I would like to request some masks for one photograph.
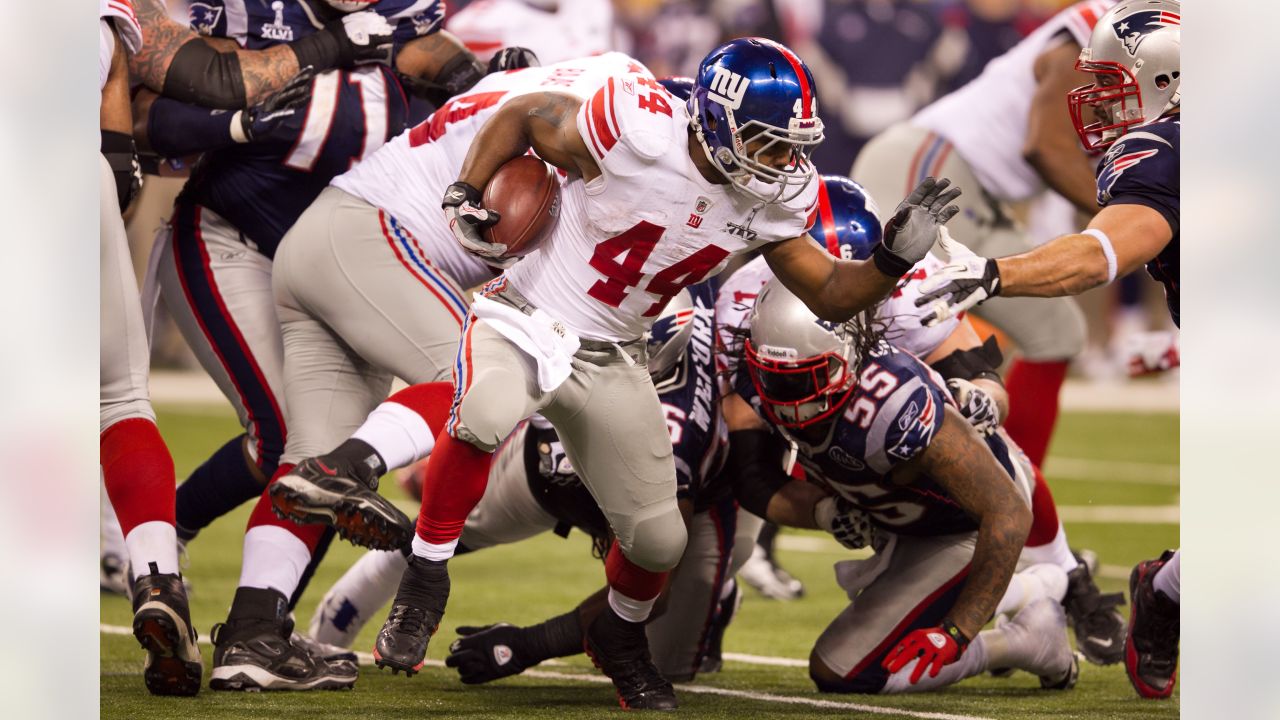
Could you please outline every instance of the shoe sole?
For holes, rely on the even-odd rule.
[[[134,635],[148,655],[144,673],[144,684],[153,695],[177,696],[195,696],[201,687],[203,667],[197,646],[190,640],[187,625],[177,613],[165,603],[149,602],[141,605],[134,618]]]
[[[1041,677],[1040,682],[1041,688],[1049,690],[1069,690],[1074,688],[1078,681],[1080,672],[1079,657],[1078,653],[1072,653],[1071,662],[1066,674],[1061,678],[1056,680],[1051,678]]]
[[[1126,673],[1131,685],[1140,697],[1147,699],[1166,699],[1170,697],[1176,682],[1177,673],[1176,668],[1165,689],[1161,690],[1148,685],[1139,677],[1137,670],[1138,659],[1132,636],[1137,608],[1138,587],[1145,578],[1153,561],[1142,561],[1131,572],[1129,585],[1130,593],[1130,612],[1123,653]]]
[[[615,685],[615,693],[620,707],[625,711],[638,710],[667,711],[673,711],[679,708],[674,696],[671,706],[662,706],[650,707],[642,705],[630,705]],[[595,667],[612,680],[612,679],[604,669],[597,656],[596,652],[591,646],[589,637],[584,639],[583,650]]]
[[[353,688],[357,678],[350,679],[327,676],[317,678],[304,682],[300,682],[294,679],[281,677],[260,666],[241,664],[213,668],[209,687],[216,691],[240,691],[244,692],[330,690],[347,690]]]
[[[375,645],[373,652],[374,662],[377,667],[391,670],[394,675],[401,671],[405,673],[407,677],[411,677],[421,671],[425,664],[425,658],[420,662],[415,665],[410,665],[386,658],[380,654]]]
[[[371,497],[353,497],[325,491],[300,477],[287,475],[271,484],[269,491],[274,512],[279,517],[302,524],[320,523],[333,527],[342,538],[356,545],[381,550],[398,550],[411,542],[414,533],[413,524],[406,515],[380,496],[370,493]]]

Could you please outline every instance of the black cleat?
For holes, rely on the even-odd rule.
[[[1123,593],[1102,594],[1093,579],[1088,566],[1077,553],[1079,565],[1068,574],[1068,588],[1062,603],[1075,636],[1077,648],[1088,662],[1098,665],[1108,665],[1120,662],[1124,655],[1123,645],[1126,631],[1124,618],[1116,608],[1125,603]]]
[[[403,670],[408,677],[416,674],[423,667],[429,641],[438,629],[450,591],[450,583],[445,562],[430,561],[411,555],[388,617],[377,637],[373,654],[377,667],[392,669],[393,675]]]
[[[1140,562],[1131,572],[1130,583],[1131,606],[1129,631],[1126,639],[1124,656],[1126,672],[1133,686],[1140,696],[1151,699],[1169,698],[1176,683],[1178,651],[1180,631],[1180,606],[1163,592],[1155,589],[1153,584],[1154,576],[1173,556],[1173,551],[1166,551],[1159,559]]]
[[[308,644],[291,642],[293,621],[287,616],[287,598],[275,590],[240,587],[237,591],[228,620],[215,626],[212,633],[215,649],[210,688],[214,690],[249,691],[277,690],[350,689],[360,674],[356,663],[348,659],[327,660]]]
[[[630,710],[634,709],[671,711],[679,706],[671,683],[662,676],[651,659],[644,624],[628,622],[617,615],[612,608],[606,608],[591,624],[587,631],[584,649],[593,662],[614,684],[621,707]]]
[[[733,590],[729,596],[721,600],[712,618],[708,632],[706,650],[699,664],[698,673],[713,673],[721,671],[723,664],[723,640],[726,630],[742,604],[743,596],[741,588],[734,579],[730,578],[728,582],[734,583]]]
[[[197,694],[201,685],[203,668],[195,631],[191,623],[186,594],[180,574],[159,574],[152,562],[152,572],[137,579],[133,586],[134,634],[147,653],[144,669],[144,681],[149,691],[155,695],[193,696]]]
[[[376,492],[376,477],[366,480],[358,470],[327,463],[321,458],[308,458],[270,485],[269,492],[273,509],[278,516],[301,524],[321,523],[334,527],[340,536],[356,545],[383,550],[396,550],[410,544],[414,533],[414,523],[388,500]]]

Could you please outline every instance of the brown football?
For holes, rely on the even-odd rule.
[[[555,169],[536,157],[525,155],[510,160],[500,167],[483,190],[482,206],[496,211],[501,215],[499,222],[485,230],[485,241],[507,245],[507,250],[503,257],[520,257],[534,250],[550,233],[558,217],[560,208],[560,186]]]

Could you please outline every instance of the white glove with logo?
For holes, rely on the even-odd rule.
[[[817,502],[814,508],[814,520],[820,528],[832,534],[838,542],[846,548],[859,549],[873,545],[874,529],[868,515],[854,506],[851,502],[842,497],[828,496]]]
[[[372,10],[350,13],[341,18],[342,30],[340,41],[345,41],[341,59],[341,66],[378,62],[390,65],[391,61],[394,28],[386,18]]]
[[[455,182],[448,187],[442,201],[447,225],[463,248],[493,267],[505,269],[515,262],[518,258],[502,258],[507,250],[507,245],[485,241],[482,230],[500,221],[500,213],[480,207],[482,196],[479,190],[464,182]]]
[[[931,305],[931,310],[920,319],[924,327],[931,327],[942,321],[955,316],[994,296],[999,294],[1001,280],[996,260],[976,255],[968,247],[953,239],[944,226],[940,231],[940,247],[950,258],[950,262],[920,283],[920,295],[915,302],[917,306]]]
[[[987,436],[993,433],[1000,427],[1001,421],[998,405],[990,393],[968,380],[956,378],[946,380],[946,386],[959,406],[960,412],[981,435]]]

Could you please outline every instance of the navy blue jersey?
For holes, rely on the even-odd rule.
[[[409,101],[397,75],[384,65],[372,64],[350,71],[330,70],[315,77],[311,102],[305,111],[296,113],[269,137],[206,154],[186,187],[182,199],[210,208],[234,225],[254,247],[270,258],[283,235],[335,176],[343,173],[407,127],[410,119]],[[203,34],[231,38],[247,48],[256,49],[294,40],[314,32],[339,14],[324,3],[301,0],[207,0],[190,5],[192,28]],[[383,0],[372,7],[393,22],[398,44],[438,30],[443,13],[440,0]]]
[[[1179,291],[1180,125],[1179,117],[1175,115],[1135,130],[1122,137],[1109,148],[1098,167],[1097,178],[1098,204],[1103,207],[1121,204],[1134,204],[1148,207],[1160,213],[1172,229],[1172,239],[1146,267],[1149,274],[1165,287],[1167,303],[1175,324],[1180,324],[1179,305]]]
[[[906,485],[895,482],[895,471],[926,449],[942,424],[946,405],[953,403],[941,377],[909,353],[885,345],[864,363],[857,385],[823,441],[815,446],[798,441],[798,460],[806,473],[806,480],[817,483],[846,498],[868,514],[874,523],[892,532],[905,535],[932,536],[975,531],[978,525],[934,480],[923,473],[915,474]],[[1008,445],[997,435],[987,436],[987,445],[1012,479],[1015,472]],[[745,399],[758,407],[759,400],[754,388],[739,384]]]
[[[310,34],[343,14],[320,0],[200,0],[189,4],[190,27],[201,35],[230,38],[248,49],[260,49],[294,41]],[[394,28],[394,51],[415,38],[436,32],[445,16],[442,0],[380,0],[369,8],[390,20]]]

